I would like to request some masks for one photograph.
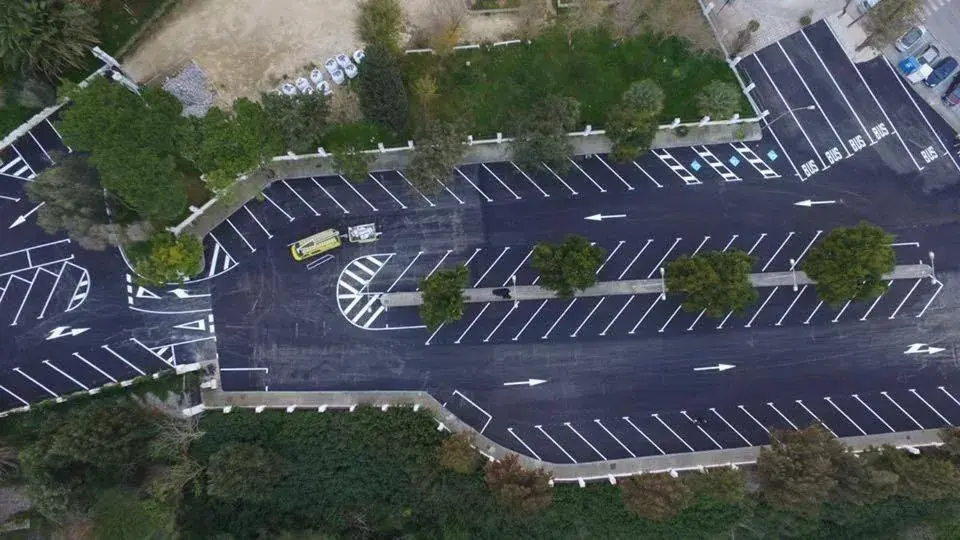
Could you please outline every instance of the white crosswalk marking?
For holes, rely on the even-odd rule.
[[[688,185],[697,185],[701,183],[693,174],[667,151],[662,149],[653,149],[652,152],[658,158]]]
[[[700,157],[723,178],[725,182],[738,182],[743,180],[733,172],[705,146],[695,147],[691,147],[696,153]]]

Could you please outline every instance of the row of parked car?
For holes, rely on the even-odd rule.
[[[363,49],[357,49],[351,57],[345,54],[340,54],[333,58],[328,58],[324,63],[324,69],[336,85],[344,84],[348,79],[354,79],[359,73],[357,65],[361,64],[365,56]],[[317,91],[327,96],[333,93],[332,87],[325,79],[324,71],[318,68],[313,68],[308,78],[303,76],[296,78],[293,83],[287,82],[283,83],[277,91],[283,95],[292,96],[300,94],[312,94]]]
[[[920,24],[911,28],[896,41],[895,47],[898,51],[908,55],[897,65],[901,72],[913,84],[922,82],[927,87],[936,88],[949,79],[957,70],[960,64],[954,57],[950,56],[940,59],[940,51],[935,45],[927,43],[923,48],[922,43],[927,31]],[[945,105],[952,107],[960,105],[960,77],[956,77],[948,86],[941,98]],[[921,51],[917,54],[911,54],[911,51]]]

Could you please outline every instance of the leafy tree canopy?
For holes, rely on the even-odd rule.
[[[358,11],[355,23],[358,35],[361,41],[368,45],[381,46],[394,53],[400,52],[404,13],[403,8],[398,0],[364,0],[358,6]]]
[[[560,298],[572,298],[577,290],[582,290],[596,283],[598,270],[606,253],[605,249],[590,244],[588,240],[580,236],[570,235],[560,244],[541,243],[536,246],[532,258],[532,266],[541,274],[540,286],[555,291]]]
[[[129,251],[136,273],[143,282],[154,285],[163,285],[167,283],[182,283],[186,279],[200,272],[203,265],[203,246],[197,238],[188,234],[176,236],[166,231],[158,231],[153,234],[149,241],[133,245]]]
[[[264,93],[261,100],[267,117],[273,126],[273,130],[283,138],[284,150],[290,150],[297,154],[309,154],[317,152],[328,126],[329,98],[318,92],[306,95],[287,96],[276,93]]]
[[[631,84],[623,94],[619,106],[612,108],[608,115],[606,128],[607,136],[615,143],[612,152],[616,161],[630,161],[650,149],[656,133],[658,117],[663,108],[664,100],[664,92],[654,80],[644,79]]]
[[[420,311],[421,320],[431,332],[444,323],[458,320],[462,317],[464,309],[464,301],[463,290],[467,285],[469,277],[469,269],[462,265],[457,267],[438,270],[428,277],[421,280],[420,285],[423,301]]]
[[[912,26],[919,23],[919,12],[921,5],[920,0],[883,0],[871,8],[865,15],[862,24],[867,34],[867,38],[856,47],[858,51],[866,47],[870,46],[879,48],[892,43]]]
[[[620,482],[621,495],[628,510],[638,516],[652,520],[663,520],[674,517],[682,511],[690,498],[690,492],[686,485],[679,479],[665,473],[643,474],[629,477]]]
[[[757,463],[757,471],[764,500],[774,507],[809,516],[816,515],[837,484],[834,464],[846,450],[842,443],[817,424],[801,430],[771,430],[770,446],[761,448]]]
[[[740,110],[741,92],[735,84],[723,81],[712,81],[697,94],[696,100],[699,113],[704,116],[708,116],[715,120],[724,120],[729,119]]]
[[[850,300],[867,300],[882,295],[887,287],[881,276],[893,270],[895,263],[895,254],[891,245],[895,238],[878,227],[866,222],[862,222],[856,226],[847,228],[836,228],[811,250],[802,268],[810,278],[816,281],[816,289],[820,297],[829,304],[836,306]]]
[[[520,463],[519,456],[515,454],[508,454],[498,461],[489,462],[486,467],[484,478],[487,485],[502,504],[509,509],[519,514],[527,515],[544,509],[553,504],[553,489],[549,483],[552,475],[542,469],[530,470],[524,469]]]
[[[333,165],[337,172],[353,182],[358,183],[365,181],[370,173],[370,165],[374,160],[374,154],[361,152],[353,147],[347,147],[334,150],[333,154]]]
[[[572,147],[567,133],[576,128],[580,115],[580,106],[578,101],[573,98],[550,95],[537,102],[533,108],[518,115],[517,134],[512,146],[516,161],[524,168],[543,169],[543,163],[555,170],[565,171],[570,165],[568,159],[572,152]]]
[[[713,467],[696,474],[688,474],[683,477],[684,482],[690,489],[693,494],[727,504],[738,504],[743,501],[746,495],[746,481],[743,469],[728,467]]]
[[[212,496],[226,500],[262,500],[271,497],[271,492],[281,479],[282,475],[279,457],[257,445],[244,443],[228,443],[210,457],[207,470],[207,492]]]
[[[737,250],[723,252],[717,251],[703,253],[695,256],[684,255],[673,261],[667,266],[665,274],[666,286],[670,292],[680,292],[684,294],[683,308],[688,311],[705,310],[710,317],[721,317],[730,310],[741,312],[756,300],[758,295],[748,278],[754,259],[747,253]]]
[[[97,34],[97,21],[85,7],[76,2],[60,0],[12,0],[0,2],[0,66],[6,71],[41,76],[48,79],[54,79],[67,69],[82,67],[91,47],[99,42]]]
[[[379,124],[391,132],[398,134],[403,132],[406,125],[409,108],[408,96],[398,61],[393,52],[382,45],[375,44],[365,50],[364,66],[359,75],[359,96],[361,109],[366,119]]]
[[[463,142],[464,138],[457,125],[452,123],[439,121],[428,124],[418,141],[410,164],[406,171],[409,179],[419,190],[428,193],[435,193],[442,189],[443,184],[447,182],[452,169],[462,157],[465,150]]]
[[[480,459],[480,455],[472,446],[472,438],[468,432],[460,432],[449,437],[442,442],[438,451],[438,459],[440,466],[458,473],[465,474],[475,471]]]

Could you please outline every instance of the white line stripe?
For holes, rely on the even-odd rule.
[[[852,155],[850,151],[847,147],[834,126],[827,116],[822,106],[800,73],[782,45],[778,40],[777,45],[786,59],[788,63],[813,101],[819,111],[825,120],[831,130],[846,152],[848,157]]]
[[[583,175],[587,177],[592,184],[596,186],[601,193],[605,193],[606,189],[601,186],[589,175],[572,159],[568,157],[568,161],[574,165]]]
[[[454,250],[447,250],[445,253],[436,264],[425,277],[424,279],[426,279],[433,275],[440,266],[445,260],[452,252]],[[419,290],[419,285],[416,289]]]
[[[640,170],[645,176],[659,188],[663,188],[663,185],[656,180],[645,170],[635,161],[631,162],[634,164],[636,168]]]
[[[834,437],[838,437],[836,433],[824,422],[815,414],[800,400],[794,400],[798,404],[819,423],[825,428],[832,433]]]
[[[787,236],[768,261],[762,268],[761,271],[765,272],[770,265],[776,258],[790,239],[795,233],[792,230]]]
[[[795,297],[781,317],[774,326],[781,326],[783,321],[787,316],[790,312],[800,297],[804,293],[808,286],[804,285]]]
[[[130,341],[132,341],[151,354],[156,358],[165,364],[172,366],[176,366],[175,355],[174,356],[174,360],[170,361],[164,358],[152,349],[148,347],[136,338],[130,338]],[[162,347],[173,347],[180,345],[210,340],[215,338],[215,336],[208,337],[167,344]]]
[[[486,202],[493,202],[493,200],[484,192],[466,175],[457,167],[454,167],[454,170],[463,178],[484,198]]]
[[[288,213],[282,208],[268,195],[264,192],[261,192],[261,195],[273,206],[285,216],[287,217],[289,221],[293,221],[294,217]]]
[[[485,164],[480,165],[490,174],[506,189],[518,200],[522,198],[515,192],[497,175]]]
[[[921,424],[895,401],[894,401],[885,390],[880,393],[885,397],[892,403],[906,416],[912,421],[921,429],[927,429]]]
[[[858,424],[833,402],[829,396],[824,398],[828,402],[850,422],[855,427],[864,435],[866,435],[866,433]]]
[[[576,459],[571,455],[554,439],[543,429],[542,425],[535,425],[534,427],[542,433],[574,463],[578,463]]]
[[[52,364],[49,360],[43,360],[44,364],[56,371],[85,390],[89,391],[90,388],[78,380],[68,374],[56,366]]]
[[[460,344],[462,340],[483,314],[491,304],[487,302],[483,307],[477,315],[469,325],[463,332],[454,342],[456,344]]]
[[[37,319],[41,319],[43,318],[51,300],[55,292],[63,273],[66,269],[67,263],[64,263],[61,267],[59,272],[56,275],[56,279],[54,283],[51,287],[50,292]]]
[[[237,228],[228,217],[226,220],[228,224],[232,229],[242,240],[246,246],[250,249],[251,253],[256,251],[256,250],[240,231]]]
[[[50,389],[29,375],[22,371],[20,367],[16,367],[11,370],[16,372],[57,399],[60,399],[60,395]]]
[[[394,171],[417,193],[427,202],[429,206],[434,207],[436,206],[432,201],[423,194],[420,190],[416,188],[412,182],[403,175],[401,171],[397,170],[399,171]]]
[[[115,383],[119,381],[98,367],[87,360],[77,352],[74,352],[73,355],[109,379]]]
[[[577,328],[569,337],[575,338],[583,327],[590,319],[596,311],[604,301],[606,297],[601,297],[600,299],[580,325]]]
[[[659,328],[658,333],[663,333],[667,327],[673,319],[679,312],[682,308],[682,304],[677,306],[677,307],[673,313],[664,324],[663,326]]]
[[[257,218],[249,208],[245,205],[242,206],[250,216],[257,224],[266,235],[269,239],[274,237],[264,226]]]
[[[492,419],[492,415],[480,407],[466,396],[462,393],[455,389],[452,393],[460,397],[487,416],[488,419],[484,425],[479,431],[482,434],[485,430],[489,424]]]
[[[702,434],[703,434],[713,442],[719,449],[723,449],[723,446],[718,443],[705,429],[696,422],[688,415],[686,411],[681,411],[681,413],[685,418],[696,426]]]
[[[540,312],[546,304],[547,304],[548,300],[544,300],[535,312],[531,317],[524,325],[521,329],[511,340],[513,341],[517,341],[522,333],[524,332],[529,325]]]
[[[319,216],[321,214],[304,199],[293,187],[288,184],[286,180],[280,181],[306,206],[313,212],[315,216]]]
[[[836,323],[837,323],[842,316],[845,312],[847,308],[851,305],[852,301],[853,300],[848,300],[841,309],[831,322]]]
[[[662,295],[657,295],[654,301],[646,311],[639,321],[635,325],[635,326],[627,333],[631,335],[635,333],[637,329],[641,325],[643,321],[650,313],[654,308],[662,299]]]
[[[329,198],[340,208],[343,213],[348,214],[351,212],[347,209],[335,198],[327,191],[325,187],[320,184],[314,177],[310,177],[314,184],[326,194],[328,198]]]
[[[603,262],[598,268],[594,274],[599,275],[601,271],[616,253],[625,242],[626,241],[618,241],[617,245],[614,249],[606,258]]]
[[[617,278],[619,280],[623,279],[623,278],[633,265],[638,259],[645,250],[653,241],[653,239],[648,239],[646,243],[630,262]]]
[[[47,159],[53,165],[54,161],[45,148],[41,144],[33,134],[32,131],[28,131],[28,133],[32,139],[41,150],[44,155]]]
[[[891,433],[897,431],[891,426],[875,411],[870,407],[856,394],[852,394],[852,398],[853,397],[879,420],[890,430]]]
[[[624,420],[639,433],[655,448],[663,455],[666,455],[666,452],[662,449],[651,439],[631,421],[629,417],[625,416],[621,418]]]
[[[627,182],[623,177],[604,160],[599,155],[594,156],[612,173],[630,190],[634,190],[634,187]]]
[[[578,192],[576,191],[565,182],[561,176],[560,176],[552,169],[545,163],[541,163],[547,170],[567,188],[571,193],[571,195],[578,195]]]
[[[715,408],[711,407],[709,410],[715,414],[719,418],[733,431],[749,446],[753,446],[753,444],[740,432],[735,428],[723,417],[717,412]]]
[[[742,405],[738,405],[738,408],[748,416],[760,427],[767,433],[769,434],[770,430],[764,425],[755,417]]]
[[[11,147],[14,151],[20,158],[31,173],[32,176],[36,176],[36,172],[28,162],[22,155],[17,148],[15,144],[11,144]]]
[[[436,182],[446,191],[457,200],[459,204],[463,205],[465,202],[456,195],[445,183],[435,179]]]
[[[548,339],[549,335],[553,330],[559,323],[570,309],[577,301],[579,299],[575,298],[571,300],[571,301],[561,314],[542,337],[541,339]]]
[[[655,418],[679,440],[692,452],[696,450],[691,446],[684,440],[667,424],[660,418],[658,414],[654,413],[655,414],[650,415]]]
[[[518,441],[538,460],[542,460],[538,454],[529,446],[517,435],[513,431],[513,427],[507,427],[507,431]]]
[[[896,309],[887,319],[893,320],[897,314],[924,278],[918,278],[911,289],[909,290],[907,295],[905,296]]]
[[[391,292],[392,290],[403,277],[406,273],[415,263],[420,256],[425,252],[419,251],[413,259],[408,265],[388,288],[386,292]]]
[[[825,303],[821,300],[817,305],[815,308],[804,322],[805,325],[809,324],[811,320],[817,312],[819,308]]]
[[[475,288],[479,286],[479,285],[488,274],[494,268],[507,252],[511,247],[504,247],[502,251],[499,255],[481,276],[473,286]]]
[[[444,327],[445,323],[441,323],[436,329],[429,337],[424,344],[425,346],[429,346],[434,337],[438,334],[440,330]]]
[[[372,173],[368,173],[368,176],[390,196],[402,209],[407,209],[407,206],[403,203],[378,180]]]
[[[950,398],[953,402],[959,406],[960,406],[960,401],[947,391],[944,386],[938,386],[937,388],[939,389]]]
[[[944,286],[942,282],[938,281],[937,280],[938,288],[931,297],[925,305],[921,312],[916,315],[916,318],[919,318],[923,316],[934,300],[940,292]]]
[[[498,323],[491,331],[483,340],[484,344],[485,343],[489,342],[493,335],[497,332],[504,322],[518,307],[518,303],[514,302],[511,307],[508,311]]]
[[[594,419],[594,422],[598,425],[625,450],[633,457],[636,458],[636,454],[628,447],[608,429],[603,425],[599,419]]]
[[[601,336],[605,336],[607,332],[618,319],[620,316],[626,309],[629,305],[636,297],[635,295],[631,295],[628,299],[623,305],[614,317],[603,330],[599,335]]]
[[[543,197],[548,198],[550,195],[546,192],[528,175],[513,162],[509,162],[539,191],[540,191]]]
[[[772,402],[765,403],[769,406],[794,429],[798,429],[797,425],[792,422],[788,417],[783,414],[780,410],[776,408]]]
[[[859,320],[861,321],[865,321],[869,315],[882,298],[886,295],[886,291],[885,293],[877,297],[864,314]],[[893,284],[893,280],[889,280],[887,284],[888,289]]]
[[[34,273],[33,277],[30,281],[26,292],[23,297],[23,298],[11,325],[14,326],[18,324],[18,320],[30,294],[32,290],[34,284],[40,272],[40,267]]]
[[[602,460],[606,461],[607,459],[600,451],[585,438],[574,428],[570,422],[566,422],[563,424],[572,431],[592,449],[600,456]]]
[[[119,354],[113,350],[107,345],[101,345],[101,347],[128,365],[136,371],[142,375],[146,375],[146,373],[138,367],[128,361],[123,357]]]
[[[953,426],[954,424],[943,415],[936,409],[926,400],[921,396],[919,394],[916,390],[911,388],[908,391],[913,394],[925,404],[929,408],[948,426]]]
[[[648,280],[655,274],[662,265],[671,252],[682,239],[682,237],[678,237],[664,255],[658,262],[650,272],[647,277]]]
[[[372,209],[372,211],[376,212],[379,210],[369,202],[356,188],[353,184],[342,175],[338,175],[341,180],[360,198]]]
[[[5,387],[1,385],[0,384],[0,389],[1,389],[18,400],[25,405],[29,407],[30,404],[25,400]]]
[[[760,307],[755,313],[744,327],[746,328],[750,328],[752,324],[757,317],[767,304],[774,294],[780,287],[774,287],[768,296],[764,301]]]

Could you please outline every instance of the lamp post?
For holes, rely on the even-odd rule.
[[[665,268],[660,266],[659,271],[661,278],[661,293],[660,298],[662,301],[667,299],[666,298],[665,273]]]
[[[808,105],[810,106],[798,107],[794,108],[784,112],[779,115],[772,120],[765,122],[768,126],[785,116],[799,110],[815,110],[817,106],[813,105]]]
[[[511,286],[514,290],[511,291],[512,294],[515,295],[515,289],[517,285],[517,281],[516,276],[515,274],[510,276]],[[513,308],[515,309],[519,306],[519,302],[515,297],[514,299]]]
[[[789,260],[791,273],[793,280],[793,290],[795,293],[798,289],[798,286],[795,268],[796,264],[796,260],[792,258]]]
[[[931,266],[931,283],[937,283],[937,280],[935,276],[935,255],[933,251],[929,251],[928,254],[930,260]]]

